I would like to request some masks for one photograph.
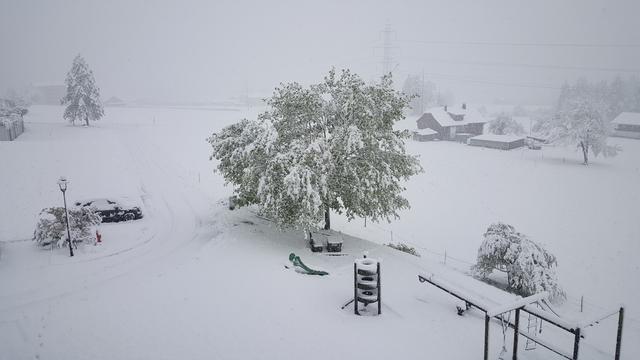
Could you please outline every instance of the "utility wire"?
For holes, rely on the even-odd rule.
[[[640,73],[640,68],[627,68],[605,67],[594,67],[576,66],[554,65],[531,64],[523,63],[488,62],[475,61],[457,60],[436,59],[430,58],[407,57],[407,60],[436,63],[446,63],[483,66],[502,67],[516,67],[533,68],[550,69],[571,70],[590,71],[613,72]]]
[[[501,42],[479,41],[454,41],[432,40],[398,40],[398,42],[420,43],[424,44],[443,45],[461,45],[484,46],[521,47],[554,47],[558,48],[562,47],[571,48],[640,48],[640,44],[632,43],[569,43],[571,42],[563,43],[528,42]]]
[[[491,85],[510,87],[528,88],[539,89],[561,90],[561,88],[557,86],[550,85],[544,84],[534,84],[514,83],[506,82],[488,81],[469,78],[463,78],[450,75],[446,74],[430,73],[425,73],[425,75],[432,77],[436,77],[441,78],[447,80],[470,83],[486,84]]]

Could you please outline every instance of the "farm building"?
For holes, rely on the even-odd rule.
[[[614,129],[612,134],[613,136],[631,138],[640,139],[640,113],[628,112],[623,112],[615,118],[612,122]]]
[[[439,139],[457,141],[465,141],[469,137],[482,134],[484,125],[487,121],[484,118],[477,110],[468,108],[465,103],[460,108],[448,106],[432,108],[421,116],[417,121],[417,125],[418,129],[430,129],[436,132]]]
[[[525,146],[525,141],[524,137],[511,135],[503,135],[487,134],[485,135],[480,135],[473,137],[468,140],[468,144],[474,146],[478,146],[497,149],[505,150],[509,150]]]
[[[436,131],[429,128],[425,128],[425,129],[414,130],[413,133],[413,140],[423,142],[428,141],[432,141],[437,139],[438,138],[438,134]]]

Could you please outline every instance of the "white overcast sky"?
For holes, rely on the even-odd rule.
[[[243,96],[246,90],[255,95],[269,95],[278,82],[295,81],[306,83],[319,81],[331,66],[351,68],[368,80],[374,80],[382,71],[382,31],[388,22],[394,30],[392,48],[395,81],[401,84],[409,73],[425,73],[425,78],[453,92],[457,100],[484,101],[499,99],[528,103],[550,100],[556,95],[552,88],[582,76],[595,80],[640,74],[640,1],[550,0],[522,1],[515,0],[419,1],[279,1],[64,1],[0,0],[0,90],[43,82],[62,82],[74,56],[81,53],[93,70],[104,99],[114,95],[128,100],[147,99],[158,101],[204,101]]]

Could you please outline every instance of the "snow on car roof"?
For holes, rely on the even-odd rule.
[[[135,207],[140,205],[128,197],[106,197],[104,198],[99,198],[85,199],[79,200],[74,202],[74,204],[82,204],[79,206],[83,206],[86,204],[91,203],[91,206],[100,209],[107,209],[112,208],[115,204],[124,207]]]

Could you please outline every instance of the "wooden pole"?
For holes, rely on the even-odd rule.
[[[619,311],[619,317],[617,333],[616,347],[615,354],[615,360],[620,360],[621,344],[623,327],[624,313],[624,307],[621,307]]]
[[[357,286],[357,266],[355,262],[354,263],[354,314],[359,315],[358,309]]]
[[[377,279],[378,303],[378,315],[382,314],[381,313],[381,276],[380,263],[378,260],[377,265]]]
[[[485,329],[484,348],[484,360],[488,360],[488,356],[489,338],[489,327],[490,319],[489,315],[485,314]]]
[[[520,308],[516,308],[518,309],[515,309],[515,315],[514,334],[513,353],[512,358],[513,360],[517,360],[518,345],[519,325],[520,312]]]
[[[580,337],[580,328],[576,328],[575,331],[574,349],[573,352],[573,360],[578,360],[579,347]]]

